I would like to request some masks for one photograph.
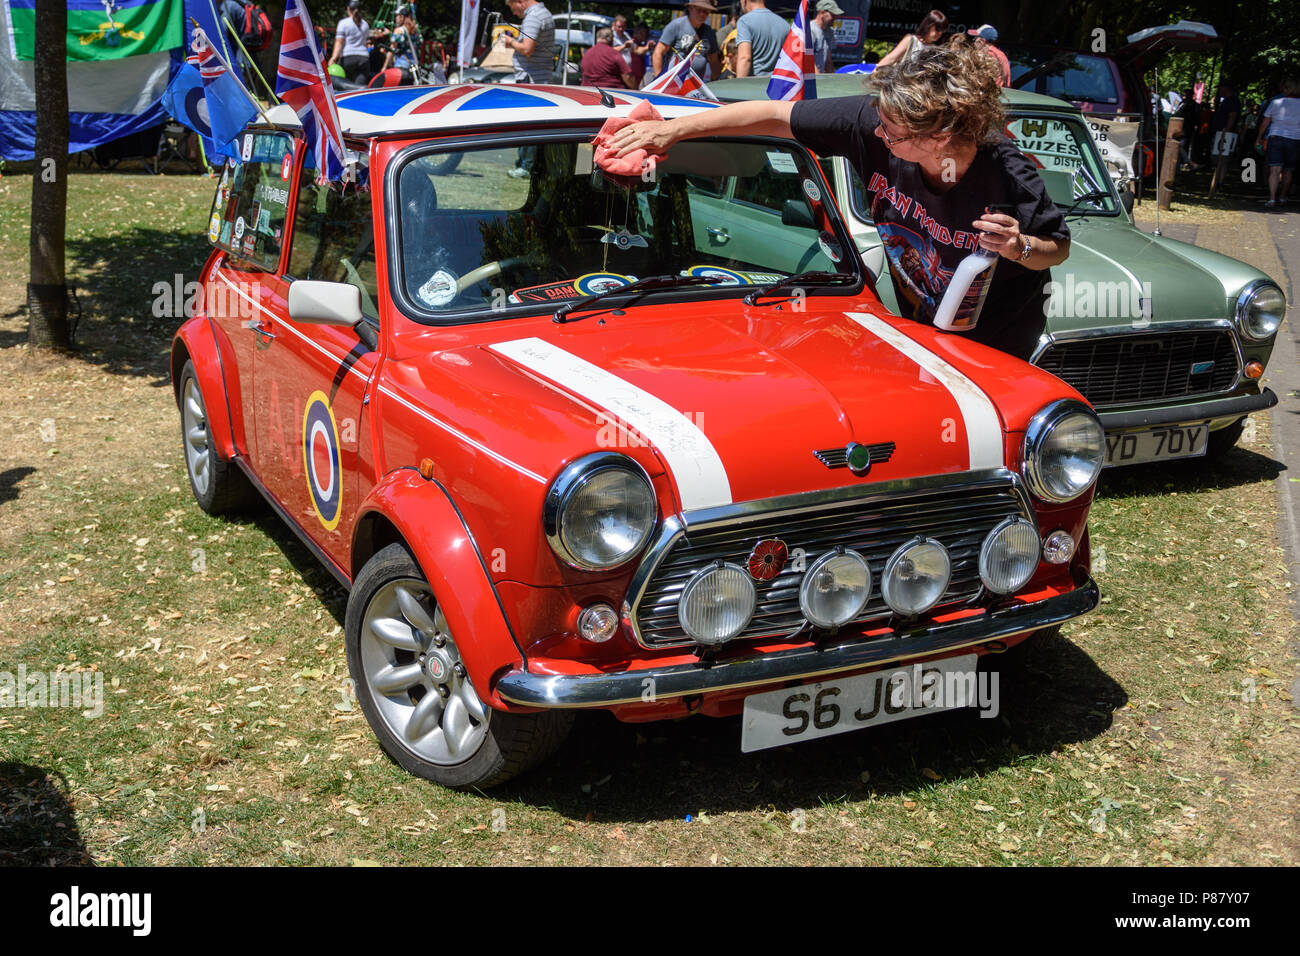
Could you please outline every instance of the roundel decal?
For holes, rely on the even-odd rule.
[[[575,280],[574,286],[581,295],[589,295],[604,292],[621,287],[630,283],[631,278],[624,275],[605,272],[596,272],[586,274]]]
[[[304,468],[309,498],[325,530],[333,530],[338,524],[341,514],[341,489],[342,481],[339,430],[327,397],[323,392],[315,391],[308,399],[303,421],[303,446]]]

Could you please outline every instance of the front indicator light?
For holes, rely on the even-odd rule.
[[[882,590],[885,601],[892,610],[904,616],[916,616],[928,610],[936,604],[948,586],[951,570],[949,555],[944,547],[934,539],[917,537],[899,547],[887,562],[882,579]]]
[[[1064,530],[1056,530],[1047,536],[1043,543],[1042,549],[1043,559],[1047,562],[1053,564],[1064,564],[1069,562],[1075,553],[1076,544],[1072,536]]]
[[[704,569],[693,576],[683,589],[678,608],[678,619],[684,631],[698,643],[706,645],[720,645],[738,636],[750,622],[756,606],[756,588],[750,575],[738,565],[719,562]]]
[[[858,616],[871,594],[871,574],[866,560],[858,553],[850,550],[838,549],[821,557],[810,567],[801,584],[799,597],[801,610],[807,619],[820,628],[834,628],[848,623]]]
[[[1264,367],[1262,363],[1257,360],[1252,360],[1246,364],[1244,369],[1246,377],[1253,380],[1261,377],[1264,371]]]
[[[613,607],[604,603],[596,603],[584,609],[578,618],[578,629],[580,638],[593,643],[603,643],[611,639],[619,626],[619,618]]]

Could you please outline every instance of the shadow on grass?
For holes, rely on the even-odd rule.
[[[0,762],[0,866],[84,866],[95,864],[80,835],[72,809],[65,795],[69,785],[62,775],[29,765],[15,762]]]
[[[783,811],[868,796],[895,795],[931,785],[928,768],[946,780],[981,777],[1029,756],[1049,753],[1063,745],[1096,737],[1111,727],[1111,714],[1129,701],[1126,691],[1070,640],[1051,633],[1033,644],[1018,661],[1004,663],[999,674],[1000,714],[984,719],[973,709],[933,714],[782,748],[748,754],[740,753],[740,719],[695,717],[675,722],[629,725],[603,713],[581,713],[570,738],[554,760],[492,794],[554,809],[576,820],[590,813],[603,822],[640,822],[677,819],[700,812],[750,811],[770,806]]]
[[[1286,468],[1284,463],[1238,445],[1220,457],[1207,457],[1125,466],[1104,471],[1097,487],[1097,497],[1114,499],[1155,496],[1174,491],[1181,494],[1233,488],[1276,479]]]
[[[173,287],[177,273],[182,276],[181,284],[196,279],[210,250],[202,234],[137,227],[113,236],[68,237],[69,284],[75,287],[82,315],[74,336],[74,358],[98,366],[111,373],[146,377],[156,386],[169,383],[168,359],[171,336],[184,319],[178,315],[155,316],[155,283],[164,282]],[[26,327],[15,331],[0,331],[0,348],[13,347],[27,341]],[[2,317],[25,317],[25,307],[18,305]],[[170,312],[184,305],[173,302],[170,293],[164,302]]]
[[[9,468],[0,473],[0,505],[17,499],[20,494],[18,486],[23,480],[35,472],[35,468],[28,466]]]

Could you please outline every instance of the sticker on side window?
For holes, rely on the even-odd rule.
[[[793,156],[785,151],[777,151],[768,151],[766,154],[769,165],[775,172],[782,173],[798,173],[798,168]]]

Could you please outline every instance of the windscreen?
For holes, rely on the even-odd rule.
[[[808,270],[859,274],[853,256],[840,242],[844,232],[820,174],[807,154],[795,147],[756,141],[686,141],[674,146],[666,160],[642,177],[613,181],[593,169],[591,144],[579,140],[419,154],[400,167],[396,190],[401,291],[414,310],[450,321],[579,298],[653,276],[716,276],[727,286],[761,285]],[[677,294],[701,295],[699,286]]]

